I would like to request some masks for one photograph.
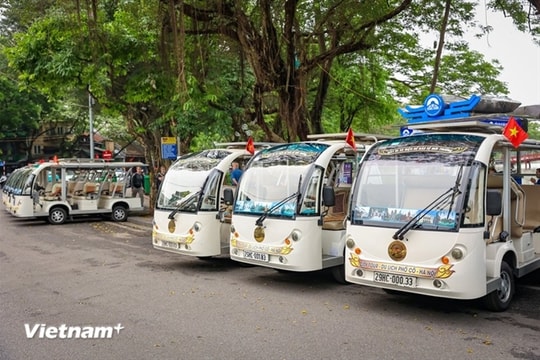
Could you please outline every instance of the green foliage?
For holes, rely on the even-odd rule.
[[[326,132],[346,132],[350,126],[356,132],[386,132],[388,125],[395,123],[398,117],[394,100],[388,97],[387,89],[388,73],[378,65],[374,54],[367,52],[364,57],[352,56],[347,56],[335,63],[332,69],[332,86],[323,115],[324,128]]]
[[[9,0],[0,26],[10,66],[0,77],[0,105],[9,98],[10,103],[0,109],[0,124],[23,124],[32,130],[48,117],[50,104],[35,93],[36,89],[51,101],[60,102],[65,106],[57,107],[53,115],[59,119],[72,119],[75,125],[72,131],[85,131],[86,89],[90,89],[97,101],[95,123],[98,130],[113,138],[128,138],[136,136],[151,147],[159,136],[177,136],[196,147],[206,146],[214,141],[245,140],[249,133],[262,134],[260,128],[254,124],[254,111],[260,110],[267,125],[285,139],[287,125],[295,115],[305,112],[299,119],[312,121],[304,110],[321,107],[320,122],[326,132],[342,132],[350,126],[357,132],[396,132],[394,125],[401,122],[396,110],[400,102],[417,103],[427,95],[433,74],[435,50],[424,43],[426,35],[437,40],[445,1],[413,1],[399,16],[379,19],[403,2],[380,0],[361,2],[353,0],[302,2],[271,1],[269,12],[265,13],[264,2],[242,1],[184,1],[183,27],[173,29],[168,8],[158,1],[98,1],[96,18],[88,18],[87,8],[77,9],[72,1],[37,0],[33,1]],[[497,80],[502,67],[495,61],[489,62],[461,41],[464,31],[472,27],[481,35],[491,29],[473,23],[476,1],[453,0],[437,82],[437,92],[468,96],[472,93],[504,95],[508,92],[505,84]],[[528,16],[519,0],[501,1],[491,0],[486,5],[510,15],[521,30],[538,35],[538,18]],[[289,113],[275,110],[284,105],[284,100],[299,100]],[[261,89],[262,109],[256,109],[253,100],[256,86]],[[299,89],[300,98],[294,98],[291,88]],[[219,13],[220,9],[235,11]]]
[[[83,46],[85,42],[81,37],[81,28],[72,22],[73,18],[59,10],[51,12],[49,16],[40,21],[35,21],[25,33],[16,34],[15,39],[17,46],[6,49],[6,53],[12,67],[19,71],[21,84],[28,86],[35,86],[44,93],[52,97],[61,95],[60,89],[69,89],[75,86],[81,86],[81,76],[85,64],[89,62],[90,58],[87,52],[87,46]]]
[[[185,137],[196,138],[200,137],[207,138],[206,143],[210,144],[215,141],[245,140],[245,136],[239,133],[239,129],[248,121],[242,117],[247,103],[250,99],[249,94],[254,81],[253,75],[241,68],[236,54],[223,48],[206,48],[205,56],[193,59],[189,65],[195,70],[187,78],[188,91],[187,98],[183,102],[180,96],[174,98],[165,115],[177,119],[176,133]],[[195,149],[199,146],[194,143]]]
[[[537,122],[529,122],[528,127],[528,135],[530,139],[535,139],[540,140],[540,121],[535,121]]]
[[[459,43],[449,47],[451,53],[443,57],[441,67],[441,73],[439,79],[439,86],[442,92],[450,94],[468,96],[471,94],[507,94],[508,90],[505,84],[495,79],[499,76],[502,69],[497,61],[489,62],[485,61],[482,55],[478,52],[469,50],[467,46],[463,43]],[[451,69],[459,69],[459,71],[454,71]]]
[[[409,16],[404,16],[384,24],[384,31],[379,38],[381,45],[377,50],[381,64],[390,74],[391,94],[406,103],[419,103],[428,95],[433,75],[436,47],[429,48],[426,40],[430,38],[439,39],[439,29],[444,1],[431,2],[425,1],[413,5],[409,10]],[[461,40],[465,29],[474,25],[472,21],[476,2],[460,1],[453,1],[451,14],[445,36],[445,46],[443,51],[437,79],[436,92],[467,97],[473,94],[483,94],[504,95],[508,93],[506,85],[497,79],[502,69],[497,61],[487,61],[482,54],[468,48],[468,44]]]
[[[0,54],[0,139],[5,138],[25,138],[39,128],[39,123],[44,116],[51,110],[51,105],[46,98],[41,95],[37,92],[30,89],[26,91],[21,91],[18,86],[17,80],[7,76],[10,72],[7,69],[6,59]]]
[[[502,12],[506,17],[510,17],[517,29],[523,32],[530,33],[533,41],[540,45],[540,16],[538,16],[538,3],[536,0],[536,9],[532,5],[533,1],[527,2],[519,0],[507,0],[503,1],[497,0],[489,0],[486,5],[487,8]]]

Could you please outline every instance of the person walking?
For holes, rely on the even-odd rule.
[[[136,197],[139,196],[140,198],[141,203],[141,207],[144,207],[144,196],[145,194],[143,186],[144,182],[144,178],[143,171],[141,167],[137,167],[136,172],[132,175],[131,180],[132,197]]]

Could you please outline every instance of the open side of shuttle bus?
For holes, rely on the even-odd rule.
[[[143,210],[140,199],[132,197],[125,191],[129,186],[129,174],[133,168],[146,166],[137,162],[108,162],[100,160],[76,159],[60,159],[55,161],[32,164],[17,170],[12,174],[10,183],[3,193],[3,202],[9,212],[15,217],[47,219],[51,224],[62,224],[73,217],[92,216],[107,216],[117,222],[126,221],[129,212]]]

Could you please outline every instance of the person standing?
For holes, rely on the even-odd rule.
[[[164,178],[166,171],[166,170],[165,166],[161,166],[155,177],[156,187],[157,190],[159,190]]]
[[[242,171],[239,166],[239,163],[235,161],[235,162],[232,163],[231,180],[231,184],[234,186],[237,186],[242,175]]]
[[[143,171],[141,167],[137,167],[136,172],[132,175],[131,179],[132,197],[136,197],[139,196],[140,198],[141,203],[141,207],[144,207],[144,196],[145,194],[143,186],[144,184],[144,178]]]
[[[536,178],[537,179],[533,178],[530,179],[531,183],[538,185],[540,185],[540,168],[537,168],[536,171]]]

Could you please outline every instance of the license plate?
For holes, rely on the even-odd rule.
[[[267,262],[269,261],[269,257],[268,254],[249,251],[244,250],[243,255],[244,258],[247,259],[255,260],[260,261]]]
[[[169,248],[178,249],[178,243],[167,241],[162,241],[162,246],[165,247]]]
[[[416,287],[416,277],[392,274],[388,273],[374,272],[374,281],[377,282],[391,284],[400,286],[405,287]]]

